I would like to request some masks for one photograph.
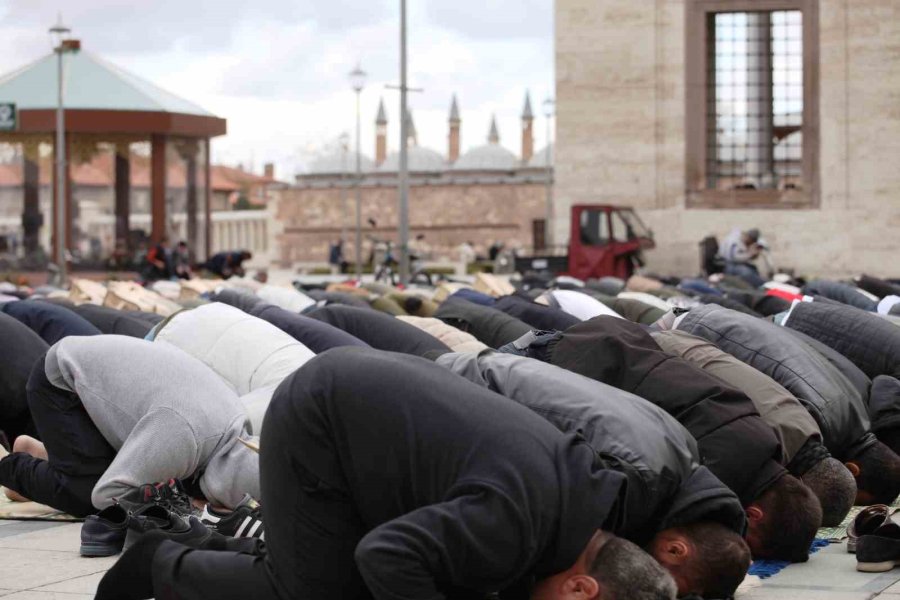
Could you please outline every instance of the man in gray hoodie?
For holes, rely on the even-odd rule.
[[[24,496],[76,516],[85,516],[112,505],[116,499],[143,484],[178,479],[188,480],[194,478],[209,502],[234,509],[247,494],[259,498],[258,456],[238,440],[244,433],[245,413],[234,391],[206,365],[175,347],[122,336],[67,337],[50,348],[45,358],[37,362],[27,385],[28,404],[47,451],[47,461],[24,453],[12,453],[0,459],[0,483]]]

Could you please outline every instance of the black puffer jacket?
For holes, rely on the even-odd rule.
[[[100,335],[101,331],[82,317],[64,307],[47,302],[32,300],[26,300],[17,302],[9,302],[2,305],[3,312],[15,318],[27,326],[40,336],[46,343],[51,345],[69,335],[83,336]]]
[[[485,344],[492,348],[498,348],[519,338],[533,329],[528,324],[497,309],[454,298],[450,298],[439,306],[434,316],[448,324],[472,335]]]
[[[820,427],[825,445],[836,459],[849,460],[874,443],[866,402],[850,381],[821,355],[787,330],[772,323],[713,305],[693,308],[678,325],[678,329],[709,340],[723,350],[769,376],[791,392],[808,410]]]
[[[450,353],[437,358],[437,363],[534,411],[565,433],[580,433],[611,468],[621,471],[628,479],[624,520],[615,533],[642,545],[663,529],[705,521],[718,522],[742,534],[746,516],[736,495],[700,464],[697,443],[688,431],[666,412],[637,396],[558,367],[528,358],[486,351],[481,353]]]
[[[825,280],[815,280],[803,286],[803,293],[812,296],[821,296],[866,311],[874,311],[877,305],[877,302],[866,296],[858,289],[852,286],[838,282]]]
[[[697,440],[703,464],[735,492],[746,507],[787,471],[779,463],[781,449],[775,432],[761,418],[749,397],[682,359],[666,354],[642,326],[614,317],[600,316],[568,329],[549,350],[551,363],[640,396],[657,405],[676,418]]]
[[[888,375],[900,378],[900,328],[887,325],[884,320],[871,313],[851,307],[817,302],[803,302],[795,305],[785,323],[786,327],[802,332],[832,348],[850,360],[870,378],[880,375]]]
[[[535,329],[544,330],[557,330],[562,331],[576,324],[581,322],[578,318],[556,308],[535,303],[529,298],[516,295],[512,295],[499,298],[493,307],[528,324]]]

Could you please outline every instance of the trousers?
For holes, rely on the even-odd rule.
[[[93,423],[77,395],[54,386],[46,377],[43,357],[35,363],[27,384],[28,405],[38,433],[47,450],[48,460],[39,459],[23,453],[12,453],[0,461],[0,483],[32,500],[81,518],[97,512],[91,501],[91,494],[96,483],[112,462],[116,453]]]

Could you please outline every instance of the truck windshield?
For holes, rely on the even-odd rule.
[[[610,238],[609,224],[606,211],[601,210],[583,210],[580,214],[580,240],[583,245],[601,246],[609,244]]]
[[[634,211],[630,209],[618,209],[613,212],[613,219],[616,239],[624,241],[632,240],[640,238],[651,238],[649,231]]]

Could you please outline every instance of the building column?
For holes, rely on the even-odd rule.
[[[39,250],[39,232],[44,220],[40,211],[39,196],[40,183],[39,178],[39,167],[37,161],[29,159],[26,155],[23,161],[23,211],[22,215],[23,243],[26,257]]]
[[[115,168],[115,248],[121,248],[130,253],[130,195],[131,191],[130,170],[130,144],[125,143],[121,146],[117,145],[114,150]]]
[[[204,147],[204,190],[205,238],[205,258],[208,260],[212,255],[212,232],[211,205],[212,193],[211,184],[210,139],[206,137]]]
[[[192,257],[197,257],[199,252],[198,241],[198,222],[197,218],[198,206],[197,181],[197,163],[198,145],[194,139],[181,141],[178,147],[181,158],[185,161],[186,181],[186,198],[185,209],[186,213],[185,234],[190,252]]]
[[[151,241],[157,243],[161,241],[163,237],[167,235],[166,195],[167,190],[166,163],[166,136],[155,134],[151,136]]]

